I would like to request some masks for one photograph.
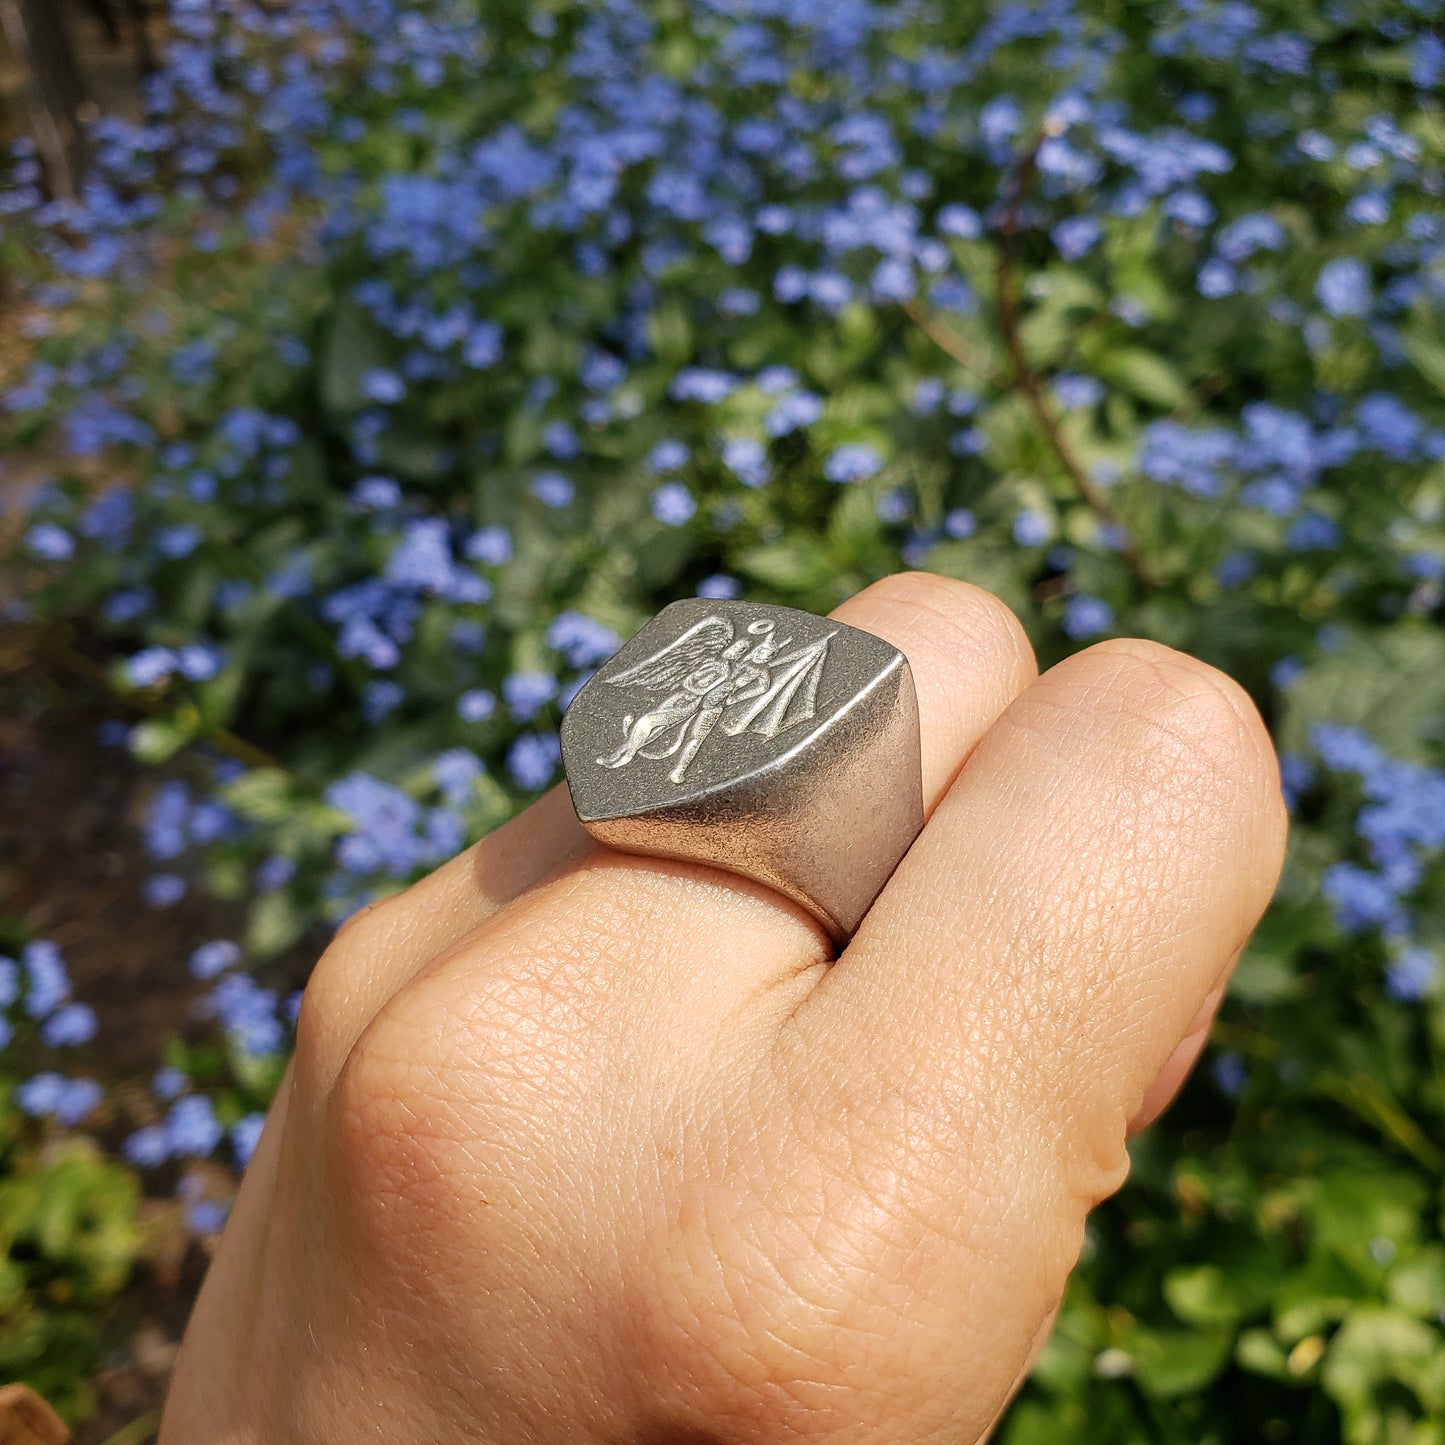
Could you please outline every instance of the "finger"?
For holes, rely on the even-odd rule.
[[[628,1032],[629,1048],[645,1057],[646,1019],[657,1029],[666,1056],[676,1056],[688,1040],[699,1049],[710,1049],[720,1023],[736,1016],[745,1003],[777,987],[806,987],[807,976],[832,956],[819,923],[796,905],[763,886],[704,865],[601,851],[580,855],[552,880],[530,891],[415,981],[405,1007],[423,1017],[429,1005],[454,1010],[459,992],[469,993],[480,1009],[556,1008],[560,998],[587,1012],[585,1026],[593,1035],[603,1026],[592,1007],[600,988],[630,993],[629,1005],[612,1010],[610,1023]],[[926,805],[932,807],[991,723],[1036,674],[1031,649],[1016,617],[993,596],[965,583],[910,573],[877,584],[842,605],[833,616],[894,642],[909,658],[918,696]],[[466,1030],[451,1030],[463,1049]],[[494,986],[507,1001],[485,996]]]
[[[309,1083],[329,1080],[367,1023],[391,996],[439,954],[476,929],[501,908],[569,860],[596,848],[578,821],[564,786],[558,786],[492,833],[404,891],[364,907],[345,922],[313,970],[305,991],[298,1027],[298,1052]]]
[[[957,1325],[960,1300],[992,1341],[1013,1340],[1018,1361],[1077,1257],[1085,1210],[1120,1184],[1126,1169],[1125,1127],[1268,901],[1280,863],[1285,828],[1276,767],[1264,727],[1242,691],[1210,668],[1150,643],[1105,643],[1059,665],[1022,695],[989,731],[841,960],[788,1019],[779,1035],[774,1064],[805,1132],[861,1190],[886,1190],[887,1215],[918,1261],[908,1327],[954,1328],[960,1369],[982,1342]],[[980,1410],[1009,1383],[974,1375]]]
[[[1227,975],[1232,972],[1238,958],[1238,953],[1226,967],[1226,977],[1210,991],[1191,1022],[1186,1028],[1180,1042],[1146,1091],[1138,1109],[1128,1125],[1128,1133],[1131,1137],[1147,1128],[1165,1112],[1189,1076],[1208,1041],[1208,1037],[1227,987]]]
[[[1012,612],[992,594],[970,584],[925,573],[906,573],[887,578],[850,598],[829,614],[835,619],[883,638],[901,651],[908,660],[918,698],[925,813],[932,813],[978,741],[1020,692],[1037,678],[1037,667],[1027,635]]]

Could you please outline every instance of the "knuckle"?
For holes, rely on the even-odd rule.
[[[1032,646],[1015,612],[995,595],[967,581],[918,571],[895,574],[871,585],[861,596],[906,614],[905,629],[947,659],[982,652],[1005,665],[1011,678],[1021,684],[1037,673]]]
[[[347,972],[333,942],[314,967],[303,992],[295,1026],[294,1061],[298,1086],[303,1095],[322,1095],[344,1056],[345,1042],[349,1026]]]
[[[1183,757],[1194,758],[1204,769],[1237,782],[1275,774],[1273,751],[1263,721],[1248,694],[1233,678],[1197,658],[1146,639],[1117,639],[1099,644],[1078,656],[1095,669],[1102,664],[1097,685],[1115,694],[1119,711],[1147,731],[1154,744]]]

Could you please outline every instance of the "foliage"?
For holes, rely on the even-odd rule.
[[[143,1243],[137,1217],[141,1188],[130,1170],[105,1156],[90,1139],[66,1132],[91,1115],[101,1102],[101,1090],[93,1080],[45,1070],[22,1082],[0,1071],[0,1378],[26,1380],[44,1393],[65,1415],[80,1416],[90,1407],[86,1377],[97,1365],[100,1340],[96,1317],[126,1282]],[[69,983],[57,950],[41,942],[23,950],[23,966],[0,958],[0,1030],[9,1063],[42,1050],[71,1048],[89,1039],[94,1028],[87,1007],[69,1000]]]
[[[103,675],[132,718],[113,738],[148,763],[180,759],[190,780],[159,789],[148,827],[158,908],[196,884],[252,903],[244,955],[259,962],[445,857],[555,779],[558,711],[590,669],[662,602],[680,593],[745,594],[820,610],[903,562],[981,582],[1019,610],[1046,664],[1098,635],[1144,634],[1208,657],[1251,687],[1281,744],[1296,830],[1281,896],[1242,964],[1208,1077],[1135,1151],[1135,1180],[1097,1219],[1059,1328],[1002,1439],[1445,1441],[1445,1166],[1444,801],[1445,237],[1437,0],[1147,4],[612,0],[593,6],[310,0],[284,7],[174,0],[174,42],[141,124],[98,123],[96,175],[77,206],[45,204],[23,147],[0,205],[31,360],[3,399],[15,451],[51,458],[16,552],[30,589],[11,619],[48,655]],[[237,1067],[272,1081],[294,1003],[245,971],[242,947],[221,939],[195,960]],[[137,1165],[254,1142],[254,1125],[194,1103],[129,1142]]]

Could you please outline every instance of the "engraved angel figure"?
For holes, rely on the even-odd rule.
[[[702,619],[661,651],[607,681],[614,686],[667,692],[661,703],[638,716],[624,715],[625,741],[615,752],[596,761],[604,767],[621,768],[640,756],[652,759],[677,758],[668,778],[679,785],[700,748],[720,722],[725,735],[737,736],[746,730],[769,738],[813,716],[818,686],[832,633],[788,652],[792,639],[777,640],[773,621],[759,619],[747,625],[747,637],[737,638],[729,620],[715,615]]]

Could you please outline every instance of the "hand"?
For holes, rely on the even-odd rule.
[[[182,1346],[161,1445],[321,1442],[687,1445],[777,1442],[972,1442],[987,1435],[1047,1334],[1092,1207],[1126,1177],[1126,1136],[1161,1111],[1199,1052],[1228,970],[1272,892],[1286,827],[1270,741],[1245,693],[1210,667],[1149,642],[1093,646],[1039,678],[1023,630],[999,601],[969,585],[915,574],[888,579],[845,603],[835,616],[887,638],[910,657],[919,696],[928,825],[838,962],[812,919],[770,891],[703,867],[621,856],[591,845],[560,789],[407,892],[364,911],[341,930],[307,987],[294,1057]]]

